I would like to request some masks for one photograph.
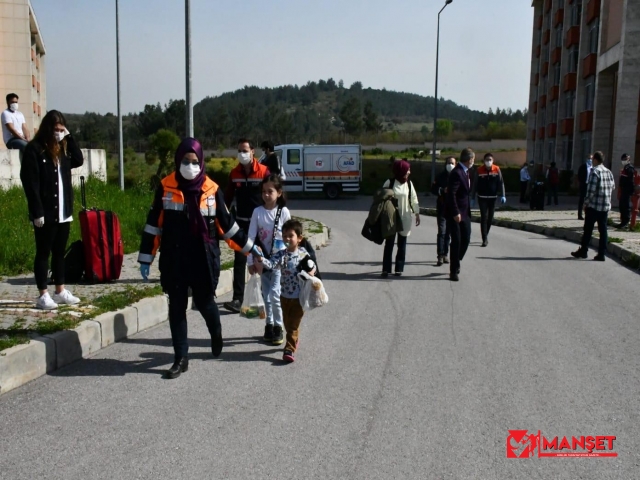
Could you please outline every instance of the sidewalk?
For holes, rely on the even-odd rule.
[[[502,227],[518,229],[560,238],[579,243],[583,229],[583,220],[578,220],[577,211],[578,197],[559,197],[559,206],[545,206],[545,211],[531,211],[528,204],[518,204],[519,196],[508,196],[506,206],[497,205],[493,224]],[[619,223],[620,219],[618,210],[612,210],[609,215],[609,225],[608,234],[610,242],[608,246],[608,253],[620,259],[627,265],[636,269],[640,267],[640,232],[632,232],[615,229],[611,224]],[[428,215],[435,215],[435,196],[420,198],[421,208],[421,213]],[[479,222],[480,211],[476,207],[472,212],[473,221]],[[597,246],[599,235],[595,227],[592,245]]]

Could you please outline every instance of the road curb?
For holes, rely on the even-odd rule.
[[[523,230],[542,235],[566,240],[577,244],[581,243],[582,233],[564,228],[548,227],[531,224],[524,222],[501,219],[494,219],[491,225],[518,230]],[[607,244],[607,251],[612,257],[616,257],[624,263],[628,265],[633,262],[637,263],[640,261],[635,253],[626,249],[618,244],[612,243]],[[421,215],[432,216],[437,216],[437,211],[433,208],[427,208],[421,207],[420,210]],[[599,239],[592,238],[590,247],[597,248]],[[475,224],[480,222],[480,217],[472,215],[472,220]]]
[[[158,325],[168,320],[168,302],[165,294],[154,297],[143,299],[130,306],[118,311],[104,313],[93,319],[83,321],[76,328],[42,336],[35,336],[26,344],[18,345],[0,352],[0,396],[29,382],[81,359],[90,357],[105,347],[128,338],[138,333]],[[233,271],[229,269],[221,272],[215,296],[221,296],[233,290]],[[326,246],[330,237],[328,227],[323,227],[323,232],[309,236],[308,240],[316,250]],[[188,306],[191,308],[191,298]]]

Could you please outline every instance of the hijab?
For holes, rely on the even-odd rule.
[[[401,161],[396,161],[393,165],[393,173],[396,180],[402,184],[406,183],[406,177],[405,179],[406,174],[410,171],[410,162],[403,160],[399,160]]]
[[[203,151],[200,143],[195,138],[185,138],[181,142],[176,151],[175,156],[175,177],[178,184],[178,188],[183,192],[189,218],[189,227],[192,234],[201,236],[205,243],[212,243],[207,224],[200,210],[200,201],[202,194],[202,187],[205,181],[206,177]],[[181,163],[184,157],[187,153],[195,153],[198,159],[200,168],[200,173],[192,180],[187,180],[181,175],[180,170]]]

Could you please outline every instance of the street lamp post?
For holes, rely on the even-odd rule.
[[[435,181],[436,165],[437,132],[438,108],[438,79],[439,57],[439,41],[440,19],[440,15],[447,5],[451,3],[454,0],[446,0],[445,4],[439,12],[438,15],[437,38],[436,63],[435,88],[434,109],[434,117],[433,138],[432,159],[431,182]]]
[[[190,0],[185,0],[185,32],[186,66],[186,132],[188,137],[194,137],[193,107],[192,96],[192,86],[191,63],[191,37],[190,14]]]
[[[117,108],[118,124],[119,146],[119,179],[120,187],[124,192],[124,165],[123,156],[124,158],[123,149],[123,131],[121,107],[120,92],[120,54],[119,31],[119,0],[116,0],[116,33],[117,77]]]

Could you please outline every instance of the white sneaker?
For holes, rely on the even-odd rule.
[[[68,290],[64,289],[59,293],[54,294],[53,299],[56,303],[61,304],[74,305],[79,303],[80,299],[72,295]]]
[[[51,297],[48,292],[47,292],[38,298],[36,304],[36,308],[44,310],[53,310],[58,308],[57,304]]]

